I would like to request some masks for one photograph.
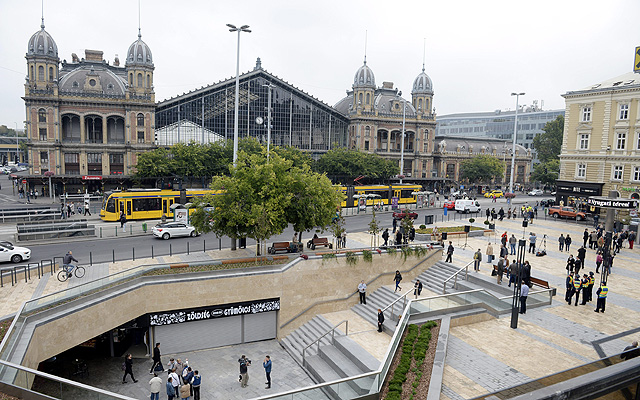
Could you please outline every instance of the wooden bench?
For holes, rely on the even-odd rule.
[[[550,289],[549,283],[546,281],[538,278],[530,277],[530,282],[534,285],[547,289]]]
[[[314,251],[317,246],[322,246],[329,247],[329,249],[332,249],[332,243],[329,242],[327,238],[315,238],[311,240],[310,248]]]
[[[269,254],[276,254],[276,252],[281,251],[286,251],[287,253],[291,251],[290,244],[289,242],[274,242],[270,248],[268,250]]]

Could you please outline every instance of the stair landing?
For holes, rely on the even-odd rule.
[[[321,315],[334,325],[345,319],[349,321],[349,328],[348,337],[359,345],[370,354],[378,360],[382,361],[391,340],[391,336],[387,334],[377,332],[377,329],[368,321],[349,309],[325,314]],[[343,329],[344,325],[339,328]]]

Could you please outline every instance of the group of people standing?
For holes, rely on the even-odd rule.
[[[149,381],[151,396],[151,400],[159,400],[159,394],[162,388],[163,380],[157,374],[167,372],[168,376],[165,384],[165,388],[168,400],[179,399],[183,399],[190,400],[192,396],[194,400],[200,400],[200,390],[202,378],[198,370],[194,370],[188,364],[188,358],[183,362],[179,359],[170,358],[166,370],[161,362],[160,343],[156,343],[154,348],[152,357],[153,363],[150,372],[154,377]],[[128,372],[126,370],[123,379],[124,384]],[[132,372],[130,377],[134,378]]]

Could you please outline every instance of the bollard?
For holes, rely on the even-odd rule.
[[[114,226],[115,230],[115,235],[117,238],[118,234],[118,227],[116,226]]]
[[[112,249],[112,262],[115,263],[115,251],[116,250]]]
[[[102,238],[102,227],[100,227],[100,238]]]
[[[189,241],[188,243],[187,241],[187,255],[191,254],[190,253]]]
[[[130,235],[132,235],[132,231],[133,225],[131,224],[129,225],[130,229],[129,232],[130,230]]]
[[[90,252],[90,266],[92,266],[92,252]]]
[[[221,238],[217,238],[219,239],[219,250],[221,250]]]
[[[203,239],[203,252],[206,252],[206,241],[207,240]]]
[[[135,248],[132,248],[132,261],[135,261]]]
[[[154,249],[152,245],[151,247],[151,257],[153,260],[154,256]]]
[[[0,287],[3,287],[3,276],[4,270],[2,269],[0,269]]]
[[[172,246],[170,243],[170,256],[172,256]]]

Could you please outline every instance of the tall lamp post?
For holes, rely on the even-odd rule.
[[[237,160],[238,142],[238,135],[239,113],[239,63],[240,41],[240,33],[245,32],[250,33],[249,26],[248,25],[244,25],[239,28],[232,24],[226,24],[230,32],[238,32],[237,47],[237,61],[236,68],[235,91],[234,133],[233,152],[233,164],[235,168]]]
[[[267,160],[269,160],[270,150],[271,127],[271,109],[272,89],[275,87],[270,83],[266,84],[261,85],[268,88],[268,101],[267,124]]]
[[[403,174],[404,166],[404,141],[405,133],[406,111],[406,100],[401,97],[403,95],[402,94],[401,90],[398,94],[399,98],[400,96],[399,100],[401,100],[403,104],[403,116],[402,123],[401,146],[401,155],[400,176],[400,184],[404,183],[403,182],[403,180],[404,172]]]
[[[14,122],[15,126],[16,142],[16,157],[15,162],[17,168],[19,161],[19,141],[17,127],[17,122]]]
[[[516,267],[516,276],[514,285],[514,289],[512,301],[512,305],[510,327],[516,330],[518,323],[518,318],[520,306],[520,295],[522,279],[522,269],[524,265],[526,250],[526,240],[520,239],[518,242],[517,256]]]
[[[510,178],[509,193],[513,193],[514,174],[515,164],[516,143],[517,129],[517,122],[519,103],[519,96],[526,94],[523,92],[521,93],[511,93],[512,96],[516,96],[516,106],[515,113],[514,128],[513,139],[512,150],[511,171]]]

